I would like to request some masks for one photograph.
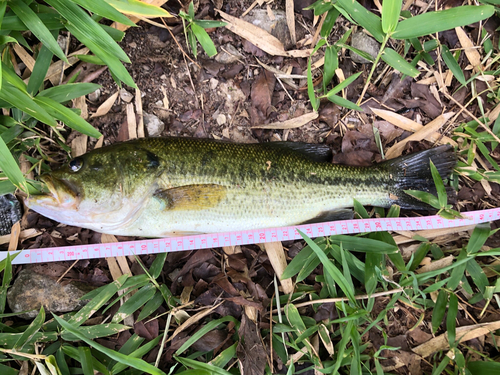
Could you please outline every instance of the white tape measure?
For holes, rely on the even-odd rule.
[[[475,211],[462,213],[463,219],[444,219],[439,216],[434,216],[403,218],[381,218],[346,220],[293,226],[267,229],[196,235],[189,236],[113,243],[81,245],[12,251],[11,255],[17,255],[12,264],[24,264],[99,258],[134,255],[140,255],[221,247],[225,246],[244,245],[280,241],[296,240],[301,238],[298,229],[312,238],[340,234],[351,234],[381,231],[414,231],[430,229],[437,229],[466,226],[492,221],[500,219],[500,208]],[[0,261],[6,258],[7,252],[0,252]]]

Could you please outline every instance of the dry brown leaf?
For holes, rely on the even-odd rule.
[[[92,118],[102,116],[106,114],[110,111],[116,100],[119,94],[119,90],[116,93],[112,95],[104,102],[99,106],[96,112],[90,117]]]
[[[35,60],[21,45],[17,44],[13,44],[13,48],[15,52],[21,60],[32,73],[35,64]]]
[[[500,321],[495,321],[495,322],[476,324],[476,325],[457,327],[456,330],[456,336],[459,342],[463,342],[486,335],[496,330],[500,329]],[[412,349],[413,352],[425,358],[434,353],[439,351],[446,350],[449,346],[448,334],[446,332]]]
[[[42,232],[35,230],[37,229],[30,228],[32,229],[27,229],[20,232],[20,234],[19,239],[23,240],[35,237],[41,234]],[[0,245],[2,245],[10,242],[11,236],[11,234],[6,235],[0,236]]]
[[[266,31],[250,23],[229,15],[219,10],[220,15],[227,23],[226,28],[253,44],[257,47],[269,54],[275,56],[304,57],[309,57],[311,50],[301,50],[285,51],[283,44],[275,37]]]
[[[439,116],[409,137],[391,147],[386,154],[387,159],[391,159],[397,157],[401,155],[407,143],[411,141],[420,141],[426,139],[430,139],[430,137],[446,123],[454,114],[453,112],[448,112],[450,113],[443,114]]]
[[[94,149],[97,149],[102,147],[103,145],[104,140],[104,136],[101,136],[98,140],[95,146],[94,145]]]
[[[314,120],[319,116],[317,112],[312,112],[281,122],[277,122],[261,125],[254,126],[251,128],[272,129],[290,129],[297,128],[306,124]]]
[[[455,257],[451,254],[450,256],[442,258],[422,267],[418,268],[415,272],[418,274],[424,273],[444,268],[452,264]]]
[[[80,156],[86,153],[87,151],[88,135],[82,134],[74,138],[71,143],[72,156],[75,157]]]
[[[160,7],[168,1],[169,0],[141,0],[144,2],[153,5],[160,6]],[[110,26],[117,29],[121,31],[123,31],[127,30],[130,26],[126,25],[116,22],[115,22]],[[143,19],[142,17],[137,17],[128,15],[127,17],[133,22],[136,23]]]
[[[281,242],[270,242],[264,244],[269,260],[276,274],[280,280],[284,294],[290,294],[293,292],[294,288],[292,280],[289,278],[281,281],[281,277],[287,265],[285,254],[283,247]]]
[[[469,38],[465,32],[462,27],[455,27],[455,31],[467,58],[473,67],[475,71],[482,70],[481,65],[481,58],[479,53],[475,47],[473,43]]]
[[[76,108],[80,109],[81,113],[80,112],[80,117],[81,117],[85,120],[87,120],[89,116],[87,103],[84,95],[73,100],[73,107]]]
[[[59,60],[50,66],[44,79],[44,81],[49,80],[54,85],[59,85],[59,81],[61,76],[61,69],[65,70],[69,68],[80,61],[76,55],[85,55],[89,53],[89,48],[83,48],[76,51],[67,56],[68,62],[64,62],[61,60]]]
[[[424,126],[405,117],[401,115],[395,113],[391,111],[372,108],[370,108],[376,115],[393,124],[407,131],[416,132],[422,129]],[[432,142],[437,142],[440,144],[450,144],[454,146],[457,146],[456,142],[449,138],[444,136],[437,132],[431,134],[427,139]]]
[[[418,231],[418,235],[427,239],[431,239],[442,236],[450,234],[454,234],[460,232],[465,232],[473,229],[476,225],[468,225],[470,226],[454,227],[450,228],[434,229],[424,230]],[[411,242],[416,240],[412,239],[417,233],[410,231],[396,231],[399,235],[393,237],[397,245]]]
[[[170,341],[178,335],[179,333],[183,331],[194,323],[199,321],[206,316],[210,314],[214,310],[222,304],[224,302],[220,302],[220,303],[216,305],[201,311],[194,315],[190,317],[179,326],[168,339],[167,341]]]

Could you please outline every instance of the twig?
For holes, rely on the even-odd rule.
[[[60,276],[56,282],[57,283],[59,283],[64,276],[75,266],[78,261],[79,260],[75,260],[67,270]]]
[[[181,45],[179,44],[174,35],[170,29],[171,28],[167,28],[167,29],[171,35],[171,36],[183,54],[185,56],[193,63],[199,68],[201,69],[200,65],[198,64],[186,54]],[[165,25],[165,23],[162,17],[162,21]]]

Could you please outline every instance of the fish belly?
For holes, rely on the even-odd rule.
[[[353,206],[353,197],[364,204],[387,206],[389,201],[387,192],[382,189],[374,189],[360,183],[349,186],[331,186],[319,184],[306,184],[302,183],[286,184],[277,182],[270,184],[258,184],[228,187],[225,198],[214,207],[199,209],[166,208],[164,202],[153,197],[149,201],[139,217],[132,223],[116,230],[114,234],[150,237],[168,237],[192,234],[224,232],[296,225],[309,221],[327,212]]]

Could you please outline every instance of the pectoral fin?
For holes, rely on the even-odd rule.
[[[349,220],[353,219],[354,214],[352,209],[337,209],[339,210],[329,211],[323,212],[311,219],[301,224],[308,224],[325,222],[334,221],[345,220]]]
[[[165,210],[201,210],[211,208],[217,206],[226,195],[226,188],[223,186],[215,184],[198,184],[196,185],[189,185],[167,189],[162,189],[158,190],[154,193],[154,197],[162,201],[165,205]]]

